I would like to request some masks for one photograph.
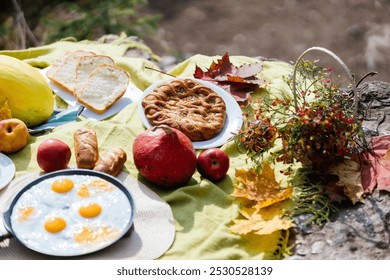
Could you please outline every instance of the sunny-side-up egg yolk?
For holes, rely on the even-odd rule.
[[[52,183],[51,187],[54,192],[60,193],[64,193],[68,192],[73,189],[74,185],[73,181],[67,178],[61,178],[56,180]]]
[[[95,179],[89,183],[89,186],[97,192],[111,191],[115,188],[113,186],[106,181],[101,179]]]
[[[52,217],[46,221],[44,226],[46,230],[47,231],[51,233],[57,233],[63,230],[66,226],[66,222],[63,218],[59,217]]]
[[[26,220],[33,214],[34,210],[34,208],[32,207],[24,207],[20,209],[19,210],[18,220],[21,222]]]
[[[77,193],[77,195],[83,198],[89,197],[90,195],[90,193],[87,185],[83,184],[78,188]]]
[[[79,208],[79,213],[82,217],[87,218],[91,218],[95,217],[99,215],[102,209],[100,205],[96,203],[87,203]]]
[[[74,234],[74,240],[79,243],[89,243],[102,242],[107,240],[111,240],[117,237],[119,233],[120,232],[116,229],[111,229],[106,226],[100,226],[100,227],[93,229],[87,227],[83,227],[81,231]]]

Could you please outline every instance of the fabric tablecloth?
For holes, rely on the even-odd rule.
[[[134,138],[145,130],[138,113],[137,103],[128,106],[116,115],[103,121],[93,121],[82,118],[75,122],[58,127],[51,132],[47,134],[30,138],[29,143],[22,151],[8,156],[14,161],[16,168],[16,176],[20,176],[26,173],[39,171],[36,159],[37,148],[44,139],[51,138],[57,138],[65,142],[73,149],[73,132],[80,127],[88,127],[96,130],[99,146],[102,151],[110,147],[122,147],[128,155],[124,170],[149,187],[171,206],[175,221],[176,235],[173,245],[160,259],[273,259],[281,233],[277,232],[262,236],[248,235],[244,237],[230,233],[229,228],[233,220],[239,216],[239,207],[231,195],[235,178],[235,170],[251,166],[245,154],[239,152],[236,145],[231,141],[220,147],[230,155],[230,168],[226,177],[220,182],[215,184],[203,178],[196,172],[186,186],[173,190],[163,190],[156,188],[140,177],[132,159],[132,146]],[[141,58],[122,57],[129,46],[118,44],[104,44],[93,42],[58,42],[50,45],[18,51],[0,51],[0,54],[10,55],[24,60],[35,67],[43,68],[48,66],[56,59],[68,51],[80,49],[90,50],[113,57],[117,65],[127,71],[131,76],[132,83],[140,89],[144,90],[153,83],[168,77],[164,74],[146,69],[145,66],[157,68],[152,62]],[[267,81],[267,90],[262,89],[259,95],[272,91],[276,94],[284,87],[283,76],[289,74],[291,69],[289,64],[276,61],[263,61],[264,66],[261,77]],[[218,58],[201,55],[196,55],[175,66],[169,73],[173,75],[193,77],[194,70],[196,65],[204,69],[208,68],[211,62]],[[236,65],[258,62],[256,59],[242,56],[230,56],[232,63]],[[75,158],[73,154],[70,164],[75,166]]]

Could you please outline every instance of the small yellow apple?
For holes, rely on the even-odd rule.
[[[23,149],[27,144],[30,136],[26,124],[21,120],[14,118],[10,118],[12,119],[7,119],[0,121],[0,152],[7,154],[17,152]]]

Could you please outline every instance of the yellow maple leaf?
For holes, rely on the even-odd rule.
[[[256,208],[260,209],[284,200],[290,198],[292,194],[292,187],[282,188],[276,180],[274,170],[266,163],[262,169],[261,174],[252,168],[247,171],[243,169],[237,170],[236,169],[235,176],[239,184],[234,185],[235,190],[233,191],[232,196],[243,200],[243,206],[253,207],[255,205]]]
[[[293,225],[292,221],[288,219],[283,217],[283,209],[280,204],[275,204],[262,209],[248,208],[243,208],[240,212],[244,219],[237,219],[233,220],[233,224],[230,228],[231,232],[241,235],[245,235],[250,233],[254,233],[258,235],[265,235],[270,234],[276,231],[282,230],[286,230],[292,227]]]
[[[2,99],[0,99],[0,121],[5,119],[9,119],[12,118],[11,112],[9,108],[8,103],[6,98]]]

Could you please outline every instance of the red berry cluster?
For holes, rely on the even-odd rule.
[[[276,159],[288,163],[292,163],[296,160],[305,164],[320,166],[325,163],[350,154],[355,142],[354,137],[356,136],[358,127],[355,123],[354,116],[345,111],[336,100],[329,99],[322,102],[315,102],[311,104],[305,104],[297,110],[295,115],[279,130],[279,137],[281,138],[283,147],[281,155]]]

